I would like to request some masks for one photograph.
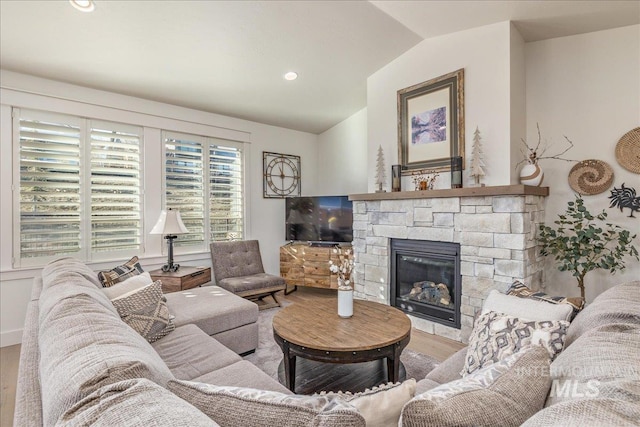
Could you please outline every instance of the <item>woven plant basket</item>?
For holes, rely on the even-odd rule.
[[[593,195],[603,193],[613,184],[614,176],[613,170],[607,163],[600,160],[590,159],[579,162],[571,170],[568,179],[570,185],[573,190],[582,195]]]
[[[616,146],[615,152],[616,158],[619,164],[626,169],[636,174],[640,174],[640,127],[633,129],[622,136]]]

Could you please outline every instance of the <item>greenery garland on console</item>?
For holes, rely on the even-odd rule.
[[[584,278],[588,272],[598,269],[606,269],[613,273],[625,269],[624,258],[627,254],[639,261],[638,251],[630,242],[637,236],[619,226],[605,222],[607,215],[605,211],[595,216],[589,213],[581,197],[576,195],[576,201],[569,201],[566,212],[560,215],[558,220],[554,221],[557,229],[540,223],[538,241],[542,246],[541,255],[553,255],[558,264],[559,271],[570,271],[577,281],[581,292],[581,297],[585,299]]]

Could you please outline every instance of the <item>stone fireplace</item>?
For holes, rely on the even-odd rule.
[[[439,242],[459,245],[459,322],[447,325],[440,319],[410,314],[413,326],[421,330],[463,342],[467,341],[472,328],[474,315],[492,288],[504,291],[514,280],[519,280],[536,289],[542,284],[542,260],[537,253],[535,235],[538,224],[544,221],[544,207],[549,188],[515,185],[509,186],[466,188],[461,189],[351,195],[354,212],[355,296],[359,298],[390,304],[399,296],[391,291],[392,239]],[[425,288],[424,298],[433,298],[432,291]],[[436,282],[433,278],[415,281]],[[430,286],[430,282],[419,285]]]

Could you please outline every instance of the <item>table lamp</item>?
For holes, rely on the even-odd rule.
[[[167,239],[168,255],[168,261],[162,268],[162,272],[177,272],[180,266],[173,263],[173,240],[180,234],[188,233],[187,229],[182,221],[180,213],[178,210],[169,209],[161,211],[160,217],[150,233],[151,234],[156,234],[165,235],[164,239]]]

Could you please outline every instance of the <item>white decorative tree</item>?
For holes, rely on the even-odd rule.
[[[377,153],[376,176],[376,185],[377,187],[376,192],[384,192],[387,191],[383,188],[386,182],[386,171],[383,150],[380,145]]]
[[[472,152],[471,167],[471,171],[470,176],[474,177],[476,185],[481,185],[481,180],[485,175],[484,167],[486,167],[483,160],[483,156],[480,132],[477,126],[474,133],[473,142]]]

